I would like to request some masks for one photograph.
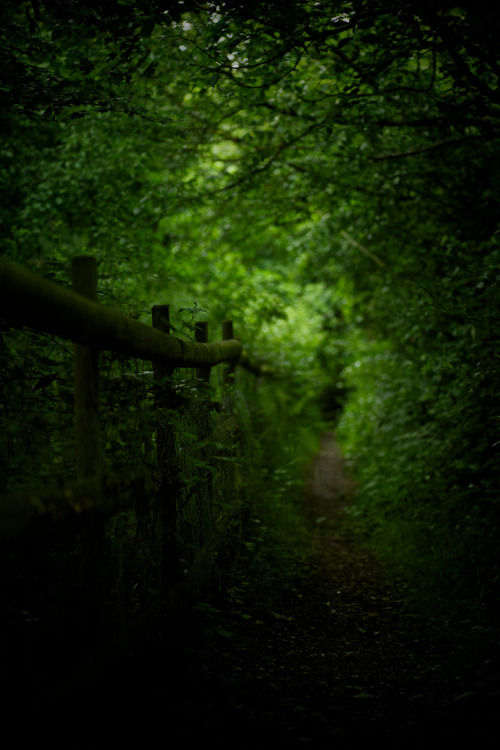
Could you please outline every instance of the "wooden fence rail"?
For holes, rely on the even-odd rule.
[[[176,404],[176,395],[168,381],[176,368],[195,368],[197,378],[208,383],[211,367],[225,362],[221,383],[226,386],[233,379],[235,366],[239,363],[255,374],[260,374],[260,368],[252,364],[243,351],[241,342],[234,338],[232,322],[223,323],[222,340],[208,344],[206,324],[196,325],[196,342],[185,341],[169,334],[168,305],[155,306],[152,311],[152,327],[98,304],[96,264],[92,257],[78,257],[72,263],[72,289],[62,287],[0,257],[0,316],[14,327],[25,326],[73,341],[74,350],[75,468],[77,478],[58,487],[17,491],[0,495],[0,539],[8,541],[16,538],[41,517],[54,521],[70,518],[84,521],[79,536],[79,553],[82,560],[83,580],[83,609],[96,612],[99,607],[93,588],[102,556],[104,533],[102,519],[135,502],[133,492],[127,500],[127,490],[139,482],[142,499],[149,492],[159,498],[161,537],[161,588],[175,585],[176,549],[176,496],[179,486],[175,470],[175,433],[163,415]],[[98,377],[98,358],[102,349],[153,362],[155,387],[157,470],[135,467],[109,475],[104,475],[100,439]],[[92,523],[85,525],[85,519],[90,517]],[[206,547],[200,553],[206,557]]]
[[[0,314],[17,325],[24,325],[68,339],[77,343],[140,358],[170,367],[210,367],[220,363],[239,359],[242,354],[242,345],[240,341],[232,339],[209,343],[188,342],[162,332],[110,309],[104,307],[74,291],[64,288],[0,257]],[[81,265],[80,259],[75,259],[72,266]]]

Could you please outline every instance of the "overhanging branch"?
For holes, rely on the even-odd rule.
[[[469,142],[475,140],[482,140],[491,139],[493,136],[479,135],[470,135],[452,139],[447,139],[414,149],[407,150],[407,151],[385,154],[378,156],[371,155],[369,160],[376,162],[388,160],[404,158],[451,146],[453,147],[465,142]]]

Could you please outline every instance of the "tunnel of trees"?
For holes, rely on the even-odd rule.
[[[499,564],[499,388],[500,170],[499,9],[495,3],[439,0],[244,1],[141,0],[112,3],[96,0],[4,0],[1,5],[0,111],[1,243],[5,257],[59,283],[66,283],[68,263],[74,256],[91,255],[98,259],[101,301],[135,318],[147,319],[151,306],[168,302],[176,312],[171,324],[183,334],[201,310],[215,327],[228,317],[256,361],[267,363],[275,375],[261,398],[262,432],[281,444],[262,471],[269,503],[277,486],[295,486],[294,468],[309,451],[324,424],[333,425],[344,455],[352,464],[358,490],[346,521],[406,579],[419,605],[444,628],[498,646]],[[68,396],[59,377],[62,362],[51,338],[18,332],[4,324],[1,338],[2,428],[2,492],[53,476],[66,462],[64,436],[58,432]],[[106,438],[109,451],[128,460],[121,430],[110,409]],[[121,408],[135,395],[123,385]]]

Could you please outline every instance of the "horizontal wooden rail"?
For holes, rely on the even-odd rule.
[[[83,522],[90,516],[108,517],[119,510],[127,509],[133,505],[139,490],[145,498],[157,491],[159,480],[154,471],[143,467],[133,467],[110,474],[104,474],[99,478],[101,503],[96,504],[96,488],[94,478],[74,480],[61,486],[53,486],[42,489],[27,489],[10,493],[0,493],[0,540],[4,542],[18,537],[34,524],[47,519],[52,523],[81,520]]]
[[[7,320],[51,333],[78,343],[176,367],[210,367],[225,361],[238,360],[242,353],[242,343],[235,338],[211,343],[194,343],[181,340],[96,303],[68,289],[46,280],[22,267],[0,257],[0,312]]]

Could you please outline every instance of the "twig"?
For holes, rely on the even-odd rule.
[[[458,138],[442,140],[429,145],[406,151],[393,153],[377,156],[371,156],[369,157],[371,161],[379,161],[402,158],[419,154],[444,147],[457,145],[465,141],[478,140],[483,140],[487,136],[477,135],[471,135]]]
[[[365,247],[360,243],[348,234],[346,230],[341,230],[342,236],[346,239],[353,245],[357,248],[381,267],[386,267],[386,264],[377,256],[372,253]]]

